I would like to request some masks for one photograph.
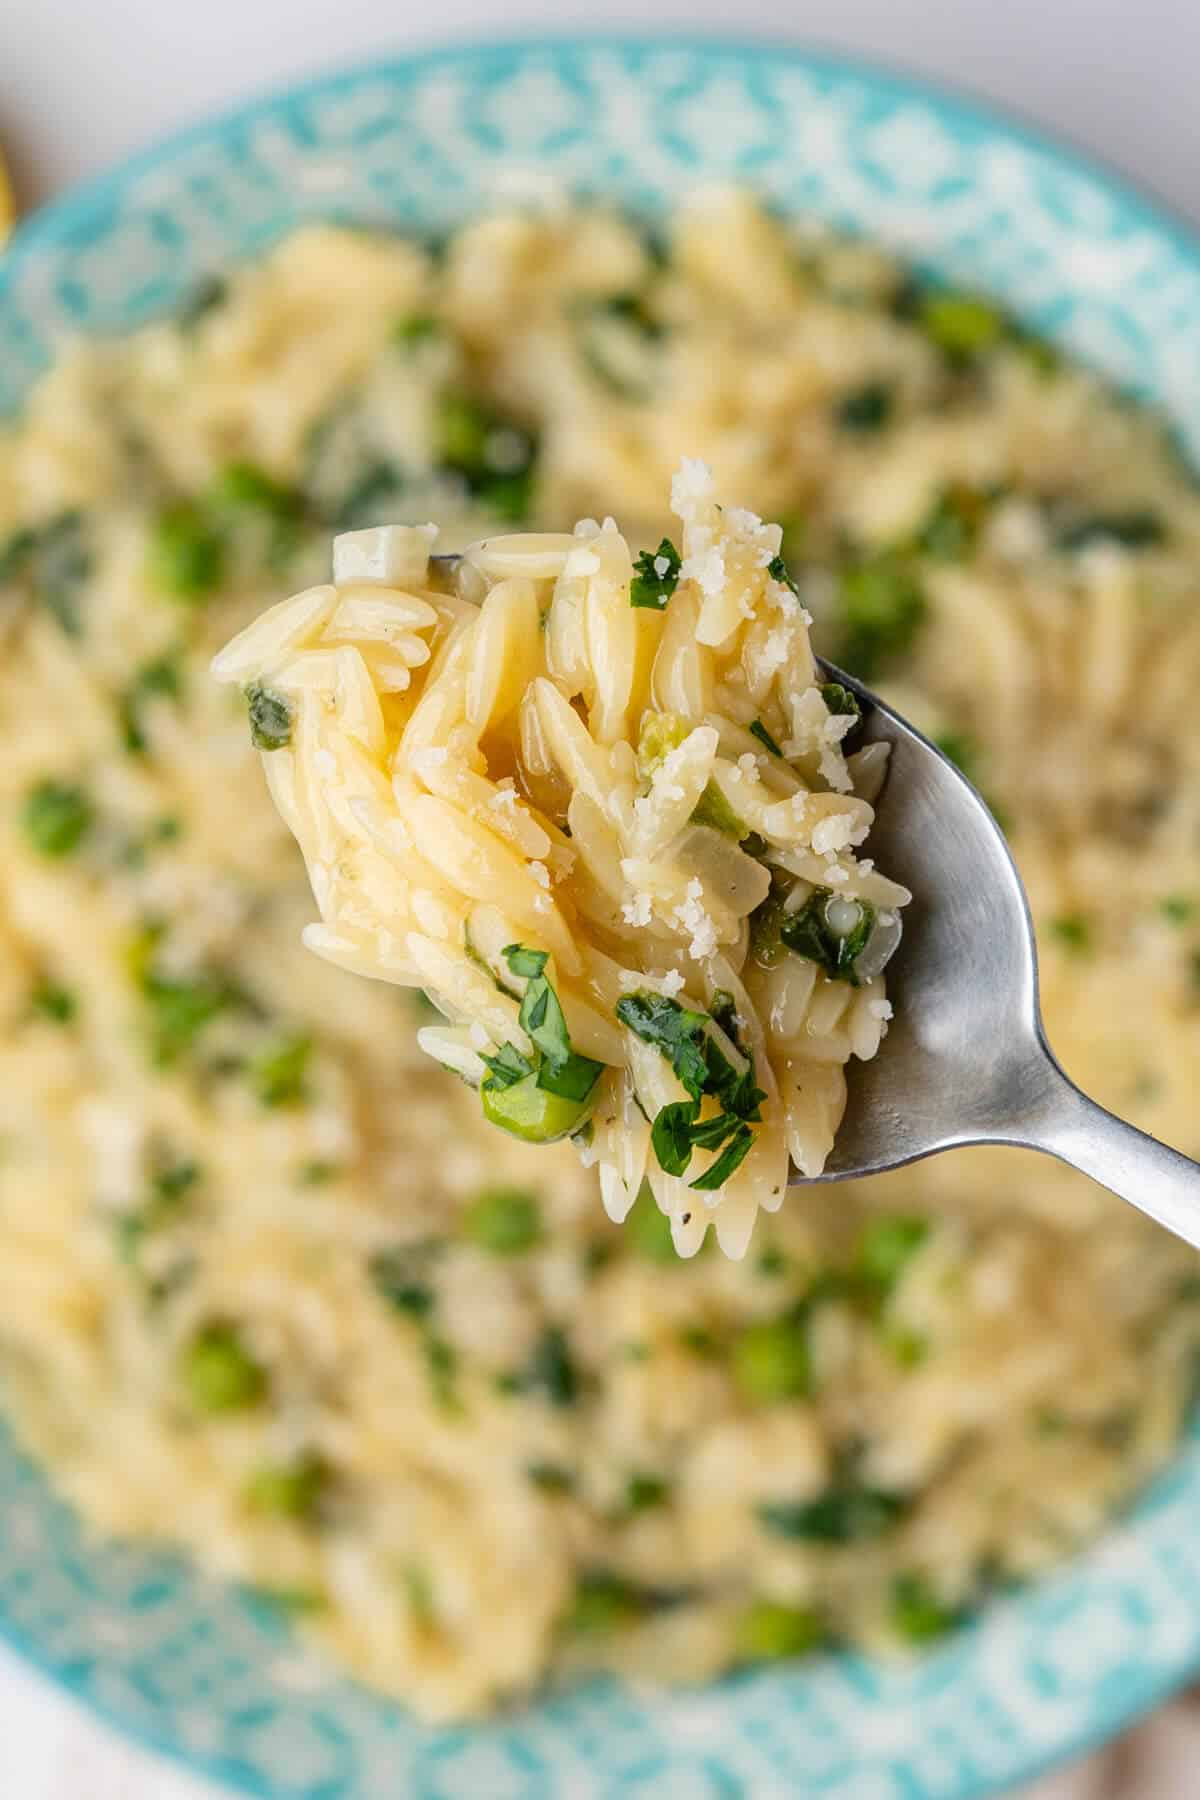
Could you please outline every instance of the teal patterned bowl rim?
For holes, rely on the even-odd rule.
[[[1027,322],[1167,408],[1184,447],[1200,456],[1200,240],[1127,182],[1025,125],[904,75],[775,42],[625,34],[441,46],[313,79],[191,128],[72,193],[22,225],[0,260],[0,413],[14,408],[66,333],[125,329],[180,302],[205,272],[256,252],[303,219],[333,216],[439,232],[494,200],[538,196],[549,178],[653,213],[700,180],[745,180],[776,202],[881,240],[936,273],[995,292]],[[708,1800],[981,1800],[1101,1741],[1160,1700],[1200,1666],[1200,1436],[1191,1434],[1165,1473],[1093,1548],[1033,1588],[998,1599],[967,1629],[914,1665],[885,1667],[850,1656],[747,1672],[698,1690],[648,1697],[613,1682],[591,1682],[485,1726],[423,1729],[394,1705],[335,1675],[296,1645],[261,1600],[205,1579],[172,1555],[90,1539],[0,1429],[0,1638],[122,1731],[246,1792],[282,1800]]]

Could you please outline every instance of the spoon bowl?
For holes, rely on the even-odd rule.
[[[1200,1165],[1108,1113],[1070,1082],[1047,1043],[1039,1005],[1036,943],[1027,898],[1005,838],[979,792],[939,750],[860,682],[826,663],[826,677],[852,689],[862,706],[864,741],[889,744],[888,774],[870,837],[871,852],[913,892],[902,942],[887,968],[896,1015],[877,1057],[852,1067],[847,1109],[821,1181],[877,1174],[951,1148],[1003,1143],[1043,1151],[1082,1170],[1192,1244],[1200,1248]]]

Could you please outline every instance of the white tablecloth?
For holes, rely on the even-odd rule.
[[[603,24],[784,32],[914,66],[989,94],[1064,130],[1139,175],[1185,210],[1200,211],[1194,178],[1200,165],[1200,111],[1193,92],[1200,61],[1200,4],[1195,0],[970,0],[803,0],[740,0],[735,13],[725,0],[667,0],[603,8],[585,0],[440,0],[436,12],[398,0],[209,0],[201,7],[160,0],[0,0],[0,142],[12,157],[22,198],[37,200],[198,114],[292,75],[440,31],[509,33],[525,27],[599,29]],[[212,1800],[215,1790],[120,1742],[0,1651],[0,1800]],[[1039,1786],[1021,1800],[1189,1800],[1200,1791],[1200,1710],[1177,1705],[1124,1747]]]

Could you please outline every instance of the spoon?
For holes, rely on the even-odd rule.
[[[891,1170],[946,1150],[972,1145],[1004,1144],[1042,1151],[1082,1171],[1197,1248],[1200,1244],[1200,1165],[1099,1107],[1066,1076],[1047,1042],[1040,1013],[1036,945],[1027,898],[1004,836],[978,791],[938,749],[857,680],[819,658],[824,680],[841,683],[857,696],[863,713],[863,741],[889,743],[888,774],[870,837],[870,853],[915,895],[905,912],[905,937],[888,967],[888,984],[897,1012],[878,1055],[853,1068],[846,1112],[819,1182],[858,1178]],[[450,583],[462,558],[446,553],[430,560]],[[794,1172],[792,1185],[812,1185]]]
[[[1043,1151],[1088,1175],[1186,1241],[1200,1249],[1200,1165],[1111,1114],[1083,1093],[1065,1074],[1048,1044],[1040,1011],[1036,947],[1028,901],[1005,838],[979,793],[953,764],[893,710],[844,672],[823,663],[826,677],[852,689],[863,708],[864,740],[890,744],[887,780],[869,840],[871,854],[915,895],[905,912],[905,937],[887,969],[896,1015],[877,1057],[853,1067],[846,1113],[821,1180],[841,1180],[883,1172],[952,1148],[1000,1143]]]

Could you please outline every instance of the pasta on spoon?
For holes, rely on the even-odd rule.
[[[446,1021],[421,1030],[421,1047],[478,1089],[486,1117],[520,1138],[541,1143],[569,1135],[599,1172],[605,1209],[621,1220],[647,1179],[683,1256],[698,1250],[711,1220],[726,1254],[744,1255],[758,1210],[780,1207],[791,1161],[807,1177],[821,1173],[845,1105],[845,1064],[875,1055],[890,1015],[883,974],[909,893],[860,856],[885,772],[885,747],[855,748],[858,704],[847,688],[822,680],[809,643],[810,618],[781,557],[781,528],[717,500],[706,465],[685,460],[671,487],[681,537],[635,556],[612,520],[582,522],[573,533],[490,537],[467,551],[451,575],[431,561],[436,528],[387,526],[345,535],[334,542],[334,580],[272,608],[217,655],[213,674],[244,686],[272,797],[303,850],[321,919],[304,933],[308,948],[351,971],[424,990]]]

